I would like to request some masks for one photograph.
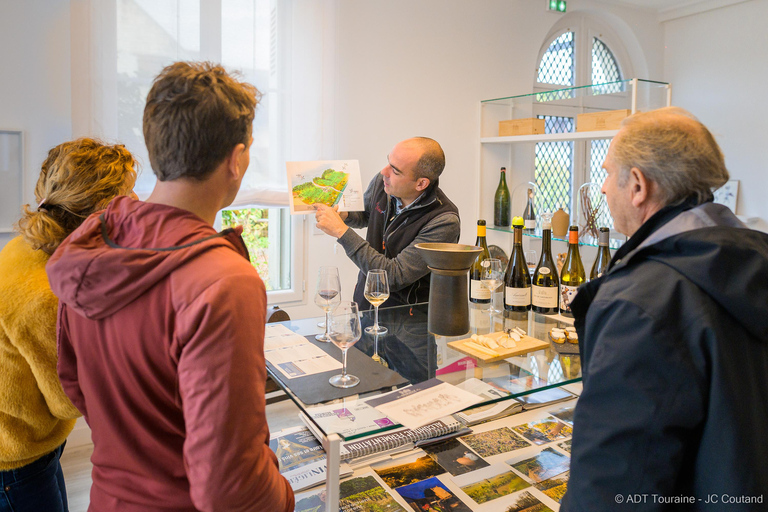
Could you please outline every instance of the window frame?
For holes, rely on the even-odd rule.
[[[570,31],[574,33],[574,83],[572,87],[592,84],[592,45],[594,38],[599,39],[611,52],[618,66],[623,79],[633,76],[633,70],[629,56],[622,41],[610,27],[599,19],[580,13],[575,13],[565,16],[550,29],[537,55],[537,67],[534,73],[534,93],[543,93],[564,88],[563,85],[538,82],[540,64],[544,55],[552,43],[565,33]],[[591,149],[591,140],[574,140],[571,173],[569,215],[574,216],[577,210],[577,199],[575,195],[581,186],[590,181]],[[544,115],[566,117],[573,117],[573,111],[567,108],[559,108],[555,101],[546,105],[537,105],[534,111],[535,116]],[[536,168],[532,165],[530,173],[530,181],[535,182]],[[618,97],[627,98],[631,95],[631,90],[618,94]]]

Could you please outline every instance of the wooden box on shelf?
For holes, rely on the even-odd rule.
[[[511,136],[537,134],[545,134],[545,120],[536,118],[524,118],[522,119],[517,119],[501,121],[499,123],[499,136]]]
[[[626,109],[577,114],[576,127],[576,132],[582,132],[593,131],[614,130],[619,129],[621,121],[625,118],[629,116],[631,111]]]

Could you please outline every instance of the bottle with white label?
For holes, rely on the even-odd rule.
[[[534,194],[533,189],[528,188],[527,193],[527,201],[525,209],[523,215],[524,223],[524,227],[525,231],[531,233],[535,231],[536,223],[536,216],[534,206],[534,202],[533,198]]]
[[[542,214],[542,245],[541,256],[533,276],[532,285],[532,311],[543,314],[557,314],[559,310],[559,279],[556,266],[551,251],[551,214]]]
[[[530,310],[531,304],[531,280],[524,254],[522,244],[522,234],[524,226],[524,219],[518,216],[513,219],[512,223],[514,231],[514,242],[505,275],[504,303],[506,311],[523,312]]]
[[[578,290],[578,287],[586,281],[586,275],[580,255],[579,250],[579,243],[578,226],[574,225],[569,227],[569,243],[567,255],[562,268],[560,276],[560,312],[565,316],[573,316],[570,305]]]
[[[482,278],[484,267],[483,263],[490,259],[490,254],[486,240],[486,220],[480,219],[477,223],[477,240],[475,245],[481,247],[483,250],[477,257],[470,269],[470,279],[469,300],[474,303],[487,304],[491,302],[491,293],[489,289],[482,285]]]

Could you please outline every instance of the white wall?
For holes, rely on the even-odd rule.
[[[768,59],[764,53],[768,43],[768,0],[753,0],[664,22],[664,75],[673,85],[673,103],[691,111],[712,131],[722,148],[732,179],[741,180],[736,214],[761,217],[760,229],[768,229],[768,202],[764,199],[768,188],[768,146],[765,141],[768,124],[768,104],[764,100],[764,90],[768,80]]]
[[[335,152],[324,158],[359,159],[364,183],[369,181],[385,164],[388,152],[399,140],[418,135],[431,137],[440,142],[446,153],[447,165],[440,182],[443,189],[459,208],[462,221],[461,243],[475,243],[478,205],[475,177],[479,163],[479,103],[482,99],[529,93],[533,86],[538,54],[551,27],[561,19],[561,15],[546,12],[544,2],[527,0],[487,0],[472,2],[461,0],[339,0],[335,51]],[[650,74],[641,78],[662,79],[662,31],[654,12],[609,6],[601,2],[573,0],[567,4],[570,12],[585,10],[611,23],[622,38],[628,41],[628,53],[644,55],[642,65]],[[308,305],[285,308],[293,318],[319,314],[319,309],[312,304],[315,274],[320,265],[339,265],[343,278],[343,300],[350,300],[357,272],[340,248],[334,254],[330,237],[309,234]],[[490,240],[507,250],[512,241],[501,234],[502,240]],[[590,264],[595,255],[588,250],[583,259]]]
[[[69,0],[26,0],[22,2],[2,0],[0,6],[0,66],[3,75],[0,81],[0,128],[8,130],[23,130],[24,137],[25,202],[34,202],[33,192],[41,164],[50,148],[70,138],[71,132],[70,81]],[[0,233],[0,248],[15,235],[8,233]]]

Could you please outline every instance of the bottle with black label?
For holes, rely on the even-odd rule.
[[[510,226],[510,195],[506,180],[506,168],[501,166],[500,175],[500,179],[494,198],[494,226],[505,227]]]
[[[586,277],[579,251],[579,243],[578,226],[573,225],[569,229],[569,243],[567,255],[562,268],[560,276],[560,313],[566,316],[573,316],[570,307],[571,302],[575,296],[580,285],[586,282]]]
[[[559,279],[556,265],[551,252],[551,215],[544,215],[542,221],[542,245],[541,256],[533,276],[532,285],[532,311],[543,314],[557,314],[559,310]]]
[[[528,188],[527,193],[528,196],[526,206],[523,215],[524,223],[524,227],[525,231],[530,233],[534,231],[536,226],[536,216],[534,208],[533,193],[533,189]]]
[[[470,279],[469,300],[474,303],[487,304],[491,301],[491,291],[480,283],[482,278],[484,268],[482,264],[484,261],[490,259],[490,253],[487,246],[486,237],[486,221],[481,219],[477,223],[477,240],[475,245],[481,247],[483,250],[477,257],[470,269]]]
[[[525,258],[522,243],[522,235],[524,224],[524,219],[518,216],[513,219],[512,223],[514,231],[514,242],[505,275],[504,302],[505,310],[515,312],[524,312],[530,310],[531,304],[531,278]]]
[[[611,259],[610,248],[609,250],[610,230],[606,227],[601,227],[599,230],[599,237],[598,241],[599,245],[596,258],[590,273],[590,280],[595,279],[602,276],[602,275],[607,269]]]

